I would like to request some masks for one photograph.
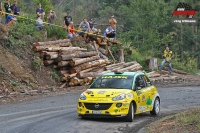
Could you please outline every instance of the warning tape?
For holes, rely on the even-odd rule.
[[[81,30],[72,29],[74,30],[74,31],[79,32],[86,34],[92,35],[97,37],[106,38],[110,40],[108,41],[118,44],[122,44],[118,42],[112,40],[107,37],[101,35],[95,34],[88,32],[84,32]],[[12,14],[2,11],[0,11],[0,13],[4,14],[8,14],[14,16],[18,18],[26,19],[27,20],[36,21],[37,23],[37,20],[32,19],[24,17],[25,16],[21,16]],[[57,24],[52,24],[47,22],[43,22],[44,24],[48,24],[53,26],[62,28],[66,29],[70,29],[72,28],[66,28],[65,26],[55,25]]]

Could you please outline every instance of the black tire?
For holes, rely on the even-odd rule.
[[[153,109],[154,110],[150,111],[150,114],[153,115],[158,115],[160,111],[160,102],[159,98],[156,98],[154,102]]]
[[[134,112],[134,107],[133,103],[130,103],[129,110],[129,111],[126,117],[126,121],[129,122],[133,122],[134,116],[135,110]]]

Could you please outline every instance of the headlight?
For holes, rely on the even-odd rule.
[[[119,100],[124,100],[122,99],[126,98],[126,94],[121,94],[111,99],[114,101]]]
[[[86,97],[83,92],[80,96],[81,101],[82,100],[86,100]]]

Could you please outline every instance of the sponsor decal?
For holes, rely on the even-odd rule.
[[[152,100],[151,100],[149,95],[147,101],[146,99],[147,108],[152,104]]]
[[[147,109],[147,107],[145,106],[140,106],[139,109],[139,111],[143,111]]]
[[[142,95],[142,91],[136,91],[136,92],[139,97],[141,93]]]
[[[127,79],[127,76],[102,76],[102,79],[107,78],[114,78]]]
[[[128,108],[121,108],[122,112],[124,110],[128,110]]]
[[[117,114],[118,113],[118,109],[116,109],[113,111]]]
[[[146,98],[145,95],[142,95],[142,102],[144,102]]]

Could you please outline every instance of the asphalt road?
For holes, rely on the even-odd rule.
[[[178,111],[192,108],[200,106],[200,101],[199,103],[200,95],[200,87],[172,87],[168,88],[158,88],[161,98],[161,112],[159,117],[154,117],[147,113],[141,114],[135,116],[135,121],[131,123],[122,121],[124,120],[122,119],[82,119],[77,116],[76,109],[77,100],[80,94],[81,93],[65,94],[56,96],[48,97],[20,103],[16,104],[9,104],[0,106],[0,132],[3,133],[122,133],[120,132],[129,133],[135,133],[141,128],[150,122],[154,121],[162,116],[173,113]]]

